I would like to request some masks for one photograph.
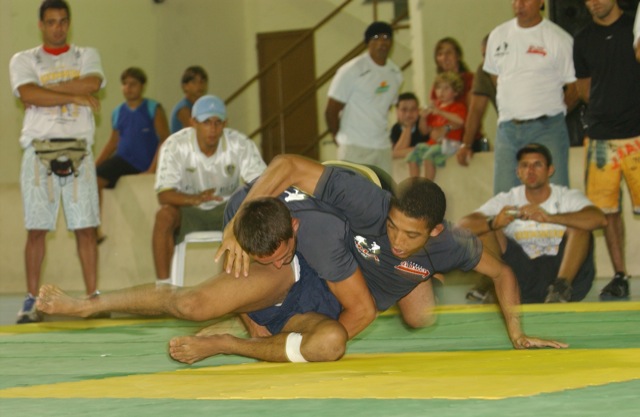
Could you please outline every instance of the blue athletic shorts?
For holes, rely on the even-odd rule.
[[[342,308],[337,299],[329,289],[325,281],[319,277],[315,270],[311,268],[300,254],[296,253],[299,264],[299,278],[290,290],[282,304],[250,313],[249,316],[258,324],[266,327],[273,334],[278,334],[293,315],[314,312],[325,315],[330,318],[337,319]]]

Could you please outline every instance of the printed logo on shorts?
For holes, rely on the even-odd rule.
[[[618,169],[622,166],[622,161],[628,157],[633,155],[636,156],[636,160],[638,160],[637,156],[640,151],[640,139],[631,140],[623,140],[623,142],[618,145],[618,141],[597,141],[600,142],[604,142],[610,144],[609,149],[612,154],[611,159],[612,169]]]
[[[358,235],[354,237],[354,242],[359,254],[364,258],[368,260],[372,260],[377,263],[379,263],[380,246],[374,241],[370,243],[366,238]]]
[[[419,278],[420,280],[424,280],[429,277],[431,273],[428,269],[413,262],[409,261],[404,261],[399,264],[395,266],[395,269],[400,272],[404,275],[408,275],[415,280],[415,278]]]

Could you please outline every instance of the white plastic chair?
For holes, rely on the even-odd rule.
[[[192,232],[187,234],[182,242],[175,246],[172,260],[171,273],[171,284],[175,286],[184,286],[184,274],[185,266],[186,248],[189,243],[202,243],[221,242],[223,234],[222,231],[199,231],[197,232]]]

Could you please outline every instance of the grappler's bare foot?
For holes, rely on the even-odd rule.
[[[234,334],[241,333],[244,329],[243,325],[239,319],[230,319],[227,317],[222,317],[212,321],[212,323],[206,327],[203,328],[196,333],[196,336],[210,336],[224,334]]]
[[[40,290],[36,305],[38,310],[48,314],[53,314],[77,317],[87,317],[91,314],[86,308],[89,302],[87,299],[77,299],[68,295],[58,287],[53,285],[43,285]]]
[[[231,336],[227,335],[213,335],[211,336],[193,336],[175,337],[170,340],[169,345],[169,352],[171,357],[177,361],[188,364],[192,364],[212,356],[223,353],[221,346],[226,338]]]

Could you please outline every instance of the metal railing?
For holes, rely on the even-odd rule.
[[[302,102],[315,93],[325,84],[332,79],[338,69],[347,62],[362,53],[366,49],[366,45],[361,42],[349,51],[333,65],[313,82],[300,91],[296,96],[283,105],[279,112],[274,114],[262,122],[260,126],[249,134],[250,139],[264,132],[278,120],[282,129],[284,125],[284,118],[297,108]],[[346,0],[330,13],[277,57],[248,80],[225,100],[227,105],[237,98],[269,71],[276,67],[280,66],[284,59],[306,40],[341,12],[352,0]],[[305,148],[301,151],[301,155],[307,155],[329,134],[329,130],[325,129]],[[408,25],[398,25],[399,22],[407,17],[407,12],[391,21],[391,25],[395,30],[408,28]],[[410,59],[401,66],[402,72],[412,64]],[[281,143],[280,151],[284,153],[284,143]],[[377,16],[376,6],[374,2],[374,15]]]
[[[257,81],[270,70],[279,63],[292,52],[308,38],[314,34],[319,29],[341,12],[347,5],[354,0],[346,0],[312,28],[309,31],[309,32],[299,39],[277,57],[272,62],[267,65],[254,76],[247,81],[226,99],[225,102],[227,105],[230,103],[241,94],[255,82]]]

